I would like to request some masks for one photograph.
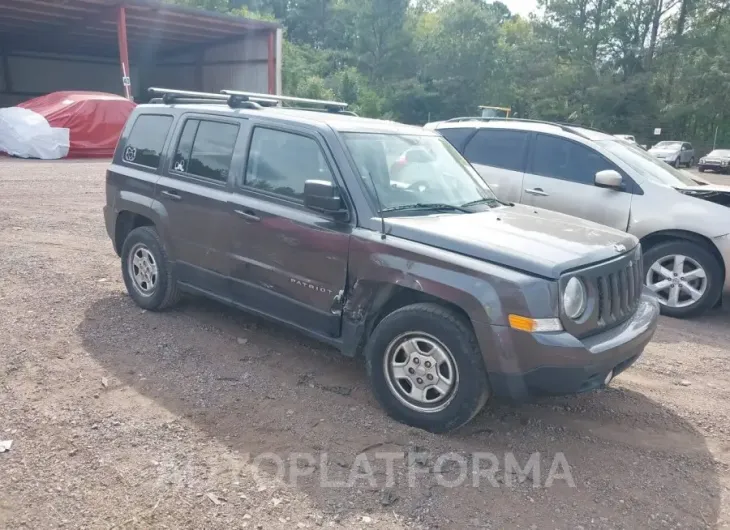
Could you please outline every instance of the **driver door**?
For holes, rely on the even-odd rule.
[[[238,303],[326,338],[340,337],[339,301],[346,282],[351,227],[349,223],[306,208],[302,202],[305,180],[323,180],[336,182],[332,169],[334,165],[319,138],[305,131],[257,125],[252,130],[245,174],[240,176],[228,203],[229,227],[228,254],[232,296]]]
[[[595,176],[597,172],[605,170],[615,170],[623,175],[622,171],[599,153],[586,146],[561,137],[538,133],[535,137],[529,168],[524,178],[521,202],[528,205],[544,208],[586,219],[624,231],[627,231],[632,200],[631,185],[625,178],[625,189],[609,189],[595,186]]]

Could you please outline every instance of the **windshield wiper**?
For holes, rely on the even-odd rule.
[[[461,206],[457,206],[444,203],[418,203],[414,204],[404,205],[386,208],[382,210],[383,213],[410,210],[424,210],[447,211],[456,211],[466,213],[473,213]]]
[[[483,204],[495,204],[493,203],[504,205],[509,205],[495,198],[483,198],[477,200],[466,203],[461,205],[461,208],[466,208]]]

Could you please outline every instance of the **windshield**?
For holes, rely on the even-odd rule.
[[[642,149],[634,145],[619,141],[611,140],[598,142],[605,148],[635,170],[641,175],[663,184],[674,187],[695,186],[696,182],[690,178],[687,174],[650,155]]]
[[[681,142],[662,141],[655,145],[654,148],[661,149],[680,149],[682,144]]]
[[[725,150],[721,149],[719,150],[714,150],[707,155],[709,157],[730,157],[730,150]]]
[[[481,203],[488,204],[499,204],[495,196],[481,177],[445,139],[439,136],[386,134],[374,133],[343,133],[346,144],[367,187],[376,203],[380,202],[383,212],[413,205],[439,205],[456,209]]]

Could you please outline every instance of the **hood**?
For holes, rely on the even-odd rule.
[[[681,193],[725,206],[730,206],[730,186],[713,184],[710,183],[705,185],[689,186],[675,188]]]
[[[713,154],[711,153],[701,158],[704,160],[710,160],[717,161],[730,160],[730,154]]]
[[[680,149],[676,148],[651,148],[648,152],[653,155],[666,156],[675,154],[679,153]]]
[[[520,205],[507,206],[472,214],[445,214],[411,217],[386,218],[387,231],[395,236],[433,246],[464,255],[516,269],[547,278],[556,279],[565,271],[613,258],[636,247],[638,240],[633,236],[599,224],[547,210]]]

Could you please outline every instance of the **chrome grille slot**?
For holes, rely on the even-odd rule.
[[[613,320],[617,319],[619,315],[620,307],[620,295],[618,281],[618,277],[617,273],[612,273],[614,274],[609,274],[609,281],[611,288],[611,311],[610,315]]]

